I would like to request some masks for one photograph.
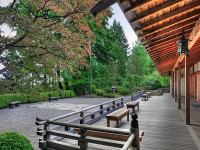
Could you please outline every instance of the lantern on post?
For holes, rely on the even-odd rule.
[[[190,40],[189,39],[185,39],[184,30],[182,32],[182,36],[180,40],[176,42],[178,45],[178,50],[177,55],[181,55],[182,53],[189,54],[188,43]]]

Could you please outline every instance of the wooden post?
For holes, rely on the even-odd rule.
[[[172,93],[173,89],[173,71],[170,76],[171,76],[171,94],[173,97],[173,91]]]
[[[175,102],[177,102],[177,72],[175,68],[175,81],[174,79],[175,83]]]
[[[136,150],[140,150],[140,146],[139,135],[139,130],[137,118],[138,118],[137,114],[132,114],[132,119],[130,131],[130,135],[133,134],[135,135],[134,141],[133,141],[132,145],[135,149],[136,147]]]
[[[81,133],[80,147],[81,150],[86,150],[87,148],[87,142],[84,141],[87,135],[86,136],[86,132],[85,128],[81,128],[81,130],[80,135]]]
[[[194,78],[194,87],[195,85],[194,89],[195,93],[194,97],[196,100],[197,96],[197,75],[195,75]]]
[[[172,96],[174,99],[174,70],[172,73]]]
[[[186,124],[190,124],[190,57],[187,53],[185,56],[185,110],[186,120]]]
[[[84,124],[84,120],[83,116],[84,118],[84,113],[83,110],[80,114],[80,116],[82,119],[80,120],[80,124]]]
[[[178,65],[178,109],[181,109],[181,62],[179,62]]]

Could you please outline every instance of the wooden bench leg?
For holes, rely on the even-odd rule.
[[[119,128],[119,120],[115,121],[117,122],[117,128]]]
[[[110,127],[110,121],[107,117],[107,127]]]

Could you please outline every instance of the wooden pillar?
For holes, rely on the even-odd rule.
[[[174,72],[172,72],[172,96],[174,99]]]
[[[179,61],[178,66],[178,109],[181,109],[181,64]]]
[[[171,94],[173,97],[173,71],[171,74]]]
[[[194,89],[195,93],[194,97],[196,100],[197,96],[197,75],[195,75],[194,78],[194,87],[195,85]]]
[[[186,120],[186,124],[190,124],[190,57],[187,53],[185,56],[185,110]]]
[[[177,102],[177,72],[175,68],[175,80],[174,78],[175,86],[175,102]]]

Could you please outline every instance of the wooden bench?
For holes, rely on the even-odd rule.
[[[129,136],[130,135],[125,135],[112,133],[102,132],[98,131],[86,130],[86,135],[89,136],[99,138],[107,139],[111,140],[115,140],[125,142],[128,140]],[[139,141],[142,142],[142,136],[144,136],[144,131],[139,131]],[[110,127],[108,128],[113,130],[120,131],[118,130],[122,131],[126,131],[129,132],[129,130],[128,129],[124,129],[110,128]],[[75,128],[74,131],[79,134],[80,134],[80,130],[79,128]],[[94,126],[95,127],[101,128],[104,129],[108,127]]]
[[[142,100],[147,100],[148,98],[148,94],[143,94],[141,97]]]
[[[58,97],[49,97],[49,101],[54,100],[58,100]]]
[[[133,112],[135,112],[135,107],[137,107],[139,111],[139,101],[133,101],[131,102],[130,102],[126,104],[127,108],[127,109],[132,108]]]
[[[119,128],[119,120],[120,120],[125,116],[127,116],[127,121],[129,121],[129,111],[131,110],[124,108],[120,108],[122,109],[117,110],[114,112],[110,114],[109,114],[106,116],[107,120],[107,127],[110,127],[110,120],[116,121],[117,125],[117,128]]]
[[[148,94],[149,99],[151,96],[151,92],[146,92],[146,94]]]
[[[13,108],[14,104],[16,106],[18,106],[20,105],[20,101],[15,101],[10,103],[9,104],[9,108]]]

